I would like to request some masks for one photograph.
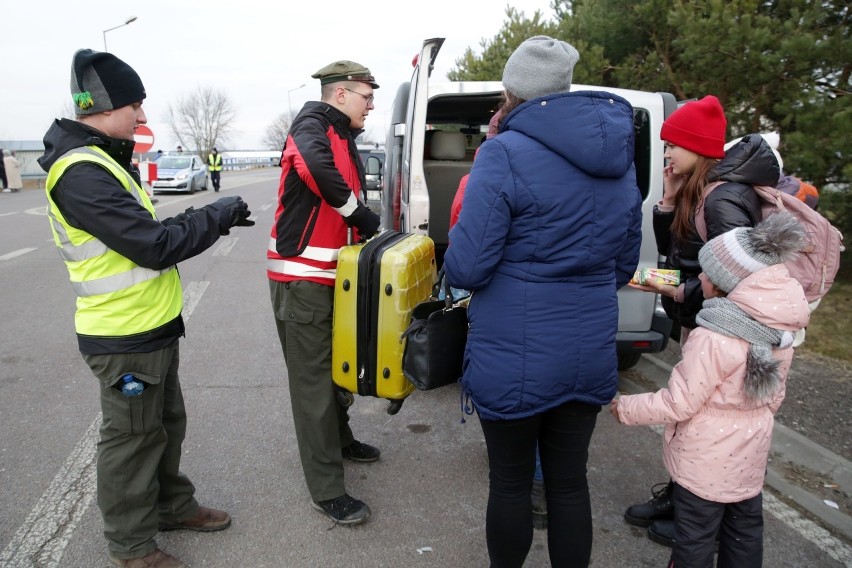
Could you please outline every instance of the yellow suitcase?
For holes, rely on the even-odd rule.
[[[402,332],[409,326],[412,307],[430,296],[436,277],[434,242],[427,236],[386,231],[367,242],[343,247],[339,253],[334,295],[332,355],[332,379],[338,387],[351,393],[388,399],[392,402],[387,411],[395,415],[404,400],[415,388],[402,372],[402,359],[405,343],[401,339]]]

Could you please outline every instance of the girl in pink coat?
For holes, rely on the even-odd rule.
[[[775,414],[784,398],[786,378],[793,355],[792,343],[795,332],[807,325],[810,312],[801,285],[790,276],[783,262],[801,248],[805,234],[800,224],[788,213],[777,213],[753,228],[736,228],[709,241],[700,251],[701,282],[705,300],[696,320],[698,324],[683,347],[682,360],[674,367],[667,387],[657,392],[620,397],[612,403],[611,412],[620,422],[630,425],[664,424],[664,462],[674,482],[676,541],[668,567],[712,567],[717,534],[719,539],[718,567],[750,568],[762,566],[763,542],[762,492]]]

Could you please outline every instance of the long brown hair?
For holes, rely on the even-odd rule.
[[[699,156],[694,169],[675,196],[674,205],[675,216],[671,228],[673,234],[679,239],[683,241],[694,231],[693,217],[700,202],[705,187],[712,182],[711,175],[712,168],[718,163],[717,159]]]
[[[502,123],[505,118],[510,112],[523,103],[526,102],[526,99],[522,99],[507,90],[503,92],[503,100],[498,110],[501,114],[501,116],[498,123]]]

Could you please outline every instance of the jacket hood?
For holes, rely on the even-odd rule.
[[[589,175],[610,178],[619,178],[625,175],[633,163],[634,153],[633,109],[629,102],[615,94],[599,91],[580,91],[569,93],[560,93],[527,101],[508,114],[501,124],[501,131],[516,131],[540,143]]]
[[[135,141],[115,138],[110,137],[100,131],[75,120],[63,119],[56,119],[43,138],[45,153],[36,160],[42,169],[47,172],[51,167],[63,154],[75,148],[92,145],[100,147],[120,163],[130,163]]]
[[[743,279],[728,295],[728,299],[734,302],[753,319],[767,326],[781,330],[795,332],[807,326],[810,312],[804,292],[798,281],[791,277],[785,264],[776,264],[757,271]]]
[[[755,134],[751,134],[742,138],[740,142],[729,149],[722,160],[713,168],[710,178],[711,181],[719,180],[750,185],[775,186],[779,180],[781,173],[780,167],[772,149],[762,136]]]

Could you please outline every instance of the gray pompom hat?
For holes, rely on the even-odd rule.
[[[578,52],[571,44],[544,35],[528,38],[510,56],[504,68],[502,82],[505,89],[521,99],[528,100],[556,93],[569,92],[572,82],[573,70],[580,57]]]
[[[89,49],[80,49],[75,52],[72,61],[70,88],[76,116],[89,115],[119,108],[144,100],[146,96],[144,85],[135,70],[122,60],[108,52],[100,52]]]
[[[699,251],[699,260],[702,270],[714,285],[728,294],[745,278],[753,273],[773,265],[782,263],[793,256],[800,250],[805,238],[804,230],[799,222],[789,212],[780,212],[770,216],[754,227],[738,227],[718,236],[706,243]]]

